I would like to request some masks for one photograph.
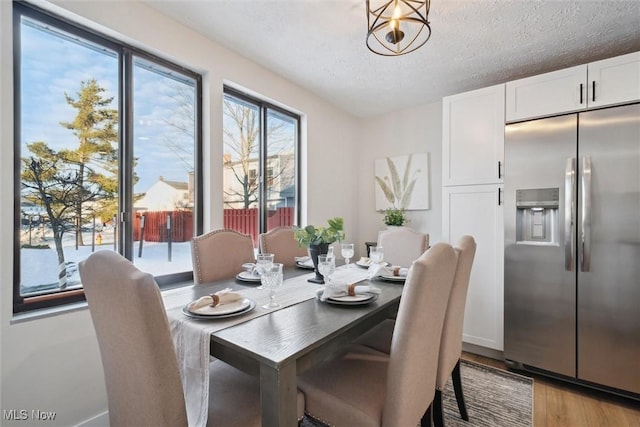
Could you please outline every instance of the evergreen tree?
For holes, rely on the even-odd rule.
[[[117,148],[118,138],[118,110],[109,107],[113,101],[113,97],[103,98],[104,89],[100,87],[94,78],[86,82],[81,82],[81,87],[75,100],[65,92],[66,102],[78,111],[72,122],[60,122],[61,125],[71,130],[78,139],[79,144],[76,149],[61,150],[60,153],[66,161],[77,166],[78,181],[77,185],[78,191],[75,208],[76,222],[76,245],[83,245],[81,229],[83,220],[83,204],[87,197],[84,193],[86,179],[88,183],[87,188],[97,184],[103,193],[99,203],[92,207],[92,214],[102,217],[112,217],[116,212],[117,205],[115,200],[118,187],[117,173],[118,163],[118,152]]]
[[[102,218],[106,217],[110,218],[116,213],[118,184],[118,133],[117,129],[118,113],[116,109],[108,108],[114,98],[103,98],[104,89],[99,86],[94,78],[86,82],[81,82],[81,87],[76,100],[65,93],[66,102],[78,111],[73,121],[59,123],[73,132],[79,143],[76,149],[66,148],[57,151],[49,147],[47,143],[40,141],[27,144],[30,155],[22,158],[22,192],[25,198],[44,207],[52,228],[59,266],[59,282],[61,290],[66,287],[66,267],[62,239],[65,232],[75,230],[77,246],[83,244],[81,230],[83,218],[91,214]],[[64,146],[71,147],[71,143]]]

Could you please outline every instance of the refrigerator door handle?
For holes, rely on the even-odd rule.
[[[575,239],[575,197],[574,192],[576,180],[576,158],[568,158],[566,163],[565,178],[565,202],[564,207],[565,218],[564,237],[565,259],[565,271],[574,271],[575,265],[574,241]]]
[[[580,258],[581,272],[590,272],[590,262],[591,230],[591,206],[592,208],[591,195],[592,178],[591,169],[591,160],[590,156],[584,156],[582,160],[581,187],[582,192],[581,203],[582,216],[580,241],[581,245]]]

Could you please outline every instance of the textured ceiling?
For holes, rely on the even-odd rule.
[[[427,44],[414,52],[400,57],[381,57],[370,52],[365,46],[366,26],[365,0],[144,0],[148,5],[196,30],[204,35],[305,88],[357,116],[368,117],[438,100],[445,96],[540,73],[640,50],[640,0],[623,1],[613,0],[432,0],[430,16],[432,35]]]

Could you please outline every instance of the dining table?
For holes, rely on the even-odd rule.
[[[207,415],[209,364],[211,356],[259,378],[262,421],[262,427],[297,426],[297,376],[325,360],[339,356],[358,337],[396,312],[403,289],[401,281],[364,280],[358,284],[373,285],[381,291],[370,302],[361,304],[338,304],[320,301],[318,291],[323,286],[306,281],[316,275],[308,270],[289,268],[284,270],[284,281],[276,296],[279,308],[262,308],[269,300],[268,290],[257,289],[259,282],[252,283],[231,279],[185,286],[162,293],[181,371],[190,426],[205,425]],[[255,303],[255,307],[241,315],[201,320],[190,317],[185,311],[186,305],[204,295],[211,294],[229,287]]]

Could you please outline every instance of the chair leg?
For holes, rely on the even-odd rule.
[[[462,420],[468,421],[469,419],[464,399],[461,380],[460,365],[460,360],[458,360],[452,372],[452,379],[454,391],[457,403],[461,416]]]
[[[421,427],[431,427],[432,425],[432,418],[431,414],[432,410],[432,405],[429,405],[429,406],[426,410],[421,419],[420,424]]]
[[[444,418],[442,400],[442,392],[439,390],[435,390],[435,394],[432,406],[433,406],[433,419],[435,427],[444,427]]]

